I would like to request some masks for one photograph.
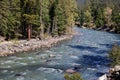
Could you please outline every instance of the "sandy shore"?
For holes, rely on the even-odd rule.
[[[64,40],[71,39],[73,35],[62,35],[64,36],[50,38],[45,40],[33,39],[32,39],[29,41],[25,40],[11,41],[5,41],[0,43],[0,56],[6,56],[14,54],[19,52],[23,52],[37,49],[42,48],[47,48],[51,47],[57,43]]]

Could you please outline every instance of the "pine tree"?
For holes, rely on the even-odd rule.
[[[22,23],[21,21],[22,25],[23,36],[27,37],[27,35],[29,40],[30,38],[32,33],[31,32],[31,28],[33,27],[34,29],[34,27],[39,25],[39,21],[38,20],[39,16],[36,11],[36,0],[21,0],[21,7],[22,13],[21,14],[22,18],[21,16]]]
[[[0,36],[3,36],[7,38],[7,39],[14,38],[23,37],[21,38],[26,38],[30,39],[32,37],[38,37],[41,39],[43,39],[47,37],[48,36],[58,35],[62,35],[68,33],[69,33],[72,31],[72,27],[70,27],[74,25],[75,18],[77,17],[77,5],[75,0],[7,0],[1,0],[0,3],[0,24]]]
[[[120,32],[120,12],[119,8],[115,7],[113,10],[112,17],[113,22],[114,20],[114,27],[115,27],[117,32]]]
[[[9,6],[9,2],[5,0],[1,0],[0,3],[0,8],[1,6],[0,11],[0,35],[5,36],[7,35],[8,25],[7,27],[8,22],[8,18],[9,14],[7,13],[10,13],[9,8],[8,4]]]
[[[5,38],[8,39],[13,38],[17,35],[15,34],[18,29],[20,23],[19,18],[20,17],[19,13],[20,15],[19,10],[19,6],[15,4],[19,3],[19,0],[14,1],[12,0],[6,1],[8,0],[1,0],[0,3],[0,8],[1,6],[0,11],[0,17],[1,15],[0,20],[0,24],[1,22],[0,27],[0,33],[1,31],[0,35],[7,37]]]
[[[72,32],[72,27],[70,27],[74,25],[75,17],[78,16],[77,11],[76,12],[77,8],[75,0],[62,0],[58,1],[60,0],[56,1],[55,14],[54,20],[57,21],[53,23],[55,23],[55,31],[59,31],[58,32],[59,35],[68,33]]]
[[[85,21],[84,18],[84,12],[85,11],[81,10],[79,15],[80,17],[80,25],[82,26]]]
[[[103,9],[102,8],[98,8],[96,12],[96,19],[93,21],[95,21],[95,25],[98,27],[100,27],[104,26],[105,22],[104,24],[104,18]]]

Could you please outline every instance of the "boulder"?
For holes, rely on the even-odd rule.
[[[72,74],[75,73],[76,73],[76,71],[72,69],[68,69],[64,72]]]
[[[3,42],[5,39],[5,37],[0,36],[0,42]]]
[[[55,55],[51,54],[50,53],[49,57],[52,58],[57,57]]]
[[[22,74],[18,73],[14,75],[16,76],[14,77],[22,76]]]
[[[119,71],[120,70],[120,66],[118,65],[117,65],[114,67],[115,71]]]
[[[108,80],[106,73],[105,75],[104,73],[104,75],[98,78],[98,80]]]

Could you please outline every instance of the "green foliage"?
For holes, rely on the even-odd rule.
[[[112,14],[112,19],[114,22],[115,27],[118,32],[120,32],[120,9],[116,7],[115,7]]]
[[[120,65],[120,46],[114,45],[112,49],[109,54],[109,58],[110,57],[112,61],[112,65],[114,66],[115,65]]]
[[[104,24],[104,18],[103,9],[102,8],[98,8],[96,12],[96,15],[93,15],[97,17],[95,19],[94,22],[95,20],[95,25],[98,27],[104,26],[105,22]]]
[[[14,38],[22,37],[25,38],[27,37],[28,27],[29,26],[31,26],[31,33],[32,37],[37,37],[37,36],[42,39],[44,38],[44,35],[48,35],[51,36],[52,34],[55,35],[62,35],[66,33],[67,33],[67,29],[69,30],[74,23],[75,19],[75,18],[77,15],[77,7],[76,0],[0,0],[0,32],[0,36],[3,36],[7,38],[7,39]]]
[[[113,0],[115,1],[111,0],[85,0],[85,4],[83,8],[81,9],[79,15],[80,13],[80,20],[79,20],[81,24],[82,25],[89,28],[96,28],[103,27],[114,30],[114,32],[116,32],[120,33],[120,5],[119,7],[120,1],[118,0]]]
[[[91,14],[93,18],[93,21],[97,28],[98,27],[104,26],[104,14],[103,10],[104,12],[104,7],[101,3],[101,2],[97,0],[96,2],[96,0],[92,0],[91,3],[90,7],[91,5],[90,9],[91,7]]]
[[[79,16],[80,16],[80,20],[78,21],[80,21],[80,25],[83,25],[84,21],[85,23],[84,16],[84,12],[85,11],[81,10]]]
[[[64,32],[65,28],[66,27],[64,27],[66,23],[66,18],[64,12],[64,6],[62,2],[64,1],[60,0],[57,2],[57,4],[55,8],[55,21],[56,19],[55,26],[53,27],[57,27],[58,26],[57,30],[59,35],[64,34],[62,33],[66,33]],[[55,29],[55,31],[56,31],[56,30]]]
[[[80,75],[79,73],[75,73],[73,74],[72,74],[68,75],[70,74],[65,74],[64,77],[66,80],[83,80]]]
[[[19,5],[16,4],[19,3],[19,0],[14,1],[10,0],[10,1],[5,0],[1,0],[0,3],[0,8],[1,6],[0,11],[0,24],[1,22],[0,27],[0,35],[5,36],[6,36],[7,40],[8,39],[12,38],[16,36],[15,34],[18,30],[20,23],[20,14],[19,9],[20,11]]]
[[[74,0],[56,0],[54,4],[54,7],[50,9],[54,10],[53,9],[55,10],[51,12],[53,12],[52,17],[52,29],[51,27],[52,31],[52,34],[55,35],[59,35],[59,36],[64,34],[72,32],[73,31],[69,31],[71,30],[71,26],[73,26],[75,19],[77,15],[77,11],[75,10],[77,10],[76,1]]]

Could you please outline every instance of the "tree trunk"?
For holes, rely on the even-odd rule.
[[[31,25],[28,25],[28,42],[31,38]]]
[[[43,3],[42,5],[43,1],[44,0],[40,0],[41,4],[40,5],[40,30],[39,39],[43,39],[44,35],[44,27],[42,19],[43,15],[42,9],[43,7]]]

